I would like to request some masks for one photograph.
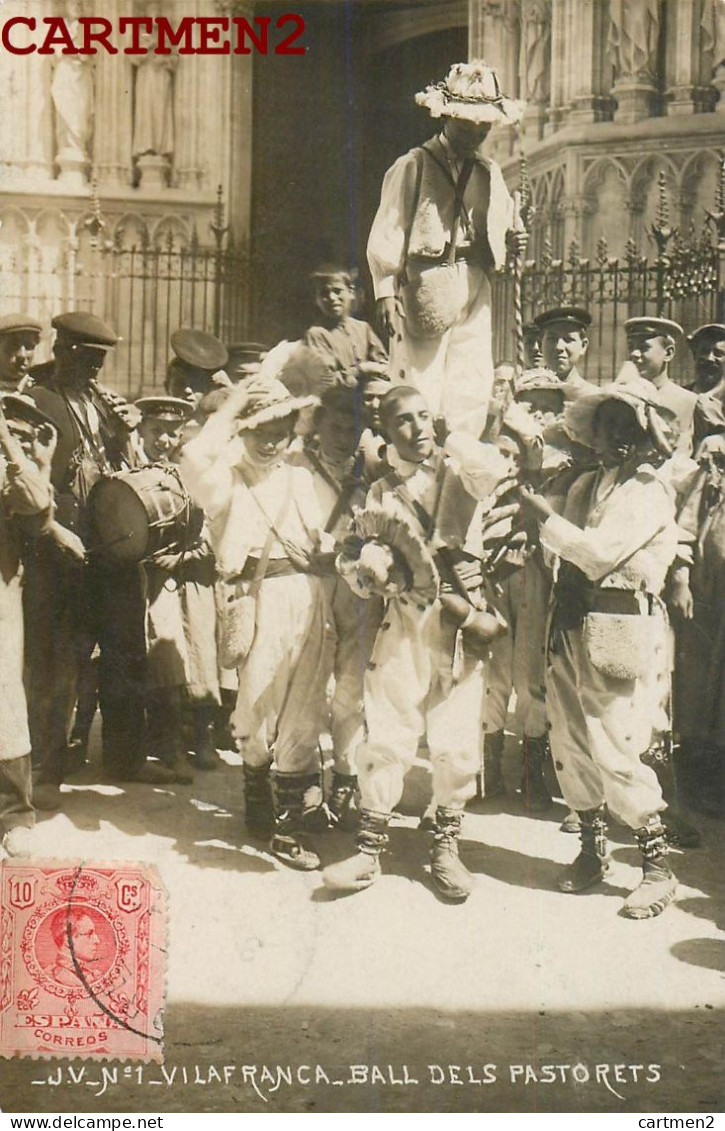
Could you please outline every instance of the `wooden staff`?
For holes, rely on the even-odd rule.
[[[523,327],[524,323],[522,293],[522,280],[524,260],[524,252],[517,244],[514,251],[513,272],[513,293],[515,328],[516,356],[518,371],[522,372],[525,367],[525,356]],[[519,188],[514,194],[514,205],[513,228],[515,232],[528,231],[528,224],[531,214],[530,196],[525,155],[522,151],[520,161],[520,181]]]

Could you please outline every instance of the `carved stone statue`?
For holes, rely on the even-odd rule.
[[[659,0],[611,0],[608,42],[608,52],[615,70],[615,80],[640,78],[648,80],[653,78],[659,30]]]
[[[703,34],[702,38],[704,50],[712,55],[712,76],[725,77],[725,0],[704,0],[700,23]]]
[[[56,115],[56,125],[57,157],[60,164],[64,160],[85,162],[90,154],[93,124],[94,94],[94,80],[93,57],[88,55],[65,55],[55,54],[50,92]],[[82,3],[78,0],[67,0],[65,17],[68,33],[76,46],[81,46],[83,35],[77,18],[83,14]]]
[[[161,56],[150,53],[143,56],[131,56],[130,61],[137,68],[135,90],[132,142],[132,153],[135,158],[150,154],[170,158],[174,151],[174,105],[173,74],[179,62],[178,55]]]
[[[523,95],[529,103],[545,102],[549,99],[550,85],[551,14],[550,0],[522,0],[521,11],[521,36],[519,68],[524,88]]]

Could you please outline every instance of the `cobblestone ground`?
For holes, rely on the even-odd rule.
[[[465,906],[446,906],[431,890],[426,869],[428,839],[416,826],[430,787],[425,766],[415,768],[394,826],[384,876],[371,890],[349,897],[330,898],[316,874],[286,870],[244,833],[239,760],[231,753],[221,770],[197,775],[193,786],[97,786],[92,767],[65,786],[63,811],[42,820],[37,829],[37,856],[92,861],[118,859],[154,862],[170,894],[165,1066],[94,1065],[80,1061],[6,1061],[0,1065],[0,1105],[4,1111],[601,1111],[710,1112],[722,1110],[724,899],[722,824],[698,818],[703,846],[672,857],[681,882],[678,901],[656,920],[631,923],[618,915],[621,899],[638,881],[638,856],[627,830],[612,828],[614,866],[607,882],[586,895],[566,896],[556,890],[557,869],[576,855],[577,839],[558,830],[565,809],[560,802],[543,818],[525,815],[517,798],[473,804],[467,815],[462,853],[476,877],[476,891]],[[317,839],[325,863],[348,852],[350,837],[336,831]]]

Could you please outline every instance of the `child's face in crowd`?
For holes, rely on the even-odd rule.
[[[674,346],[664,337],[659,335],[633,334],[628,339],[628,345],[630,358],[637,368],[641,377],[651,380],[661,375],[674,355]]]
[[[643,433],[639,426],[634,412],[629,405],[615,400],[609,400],[602,403],[596,411],[593,423],[593,431],[596,449],[606,467],[615,467],[625,462],[632,456],[643,439]]]
[[[244,431],[243,436],[247,451],[254,462],[262,466],[269,466],[275,463],[285,452],[293,438],[295,421],[293,417],[288,417],[280,420],[275,420],[260,425],[254,429]]]
[[[501,454],[506,460],[508,465],[507,476],[512,478],[517,476],[521,470],[522,464],[521,452],[518,444],[514,438],[502,433],[496,440],[496,446]]]
[[[179,420],[171,421],[151,416],[145,416],[138,425],[138,433],[142,441],[144,452],[148,459],[152,461],[170,460],[179,446],[183,421]]]
[[[396,449],[401,458],[410,462],[422,462],[431,456],[435,445],[434,419],[423,397],[412,395],[398,401],[384,412],[383,419],[384,429],[390,442]]]
[[[338,323],[350,315],[354,299],[354,293],[343,277],[333,277],[331,278],[317,280],[315,288],[315,305],[327,320]]]
[[[354,415],[323,408],[320,413],[317,425],[317,433],[321,450],[324,456],[335,463],[344,463],[353,456],[359,443],[360,431]]]
[[[582,331],[563,324],[554,323],[546,328],[543,333],[542,344],[544,363],[558,376],[562,379],[566,378],[575,366],[581,361],[585,354],[588,346],[588,340]]]

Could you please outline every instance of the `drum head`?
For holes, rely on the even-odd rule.
[[[100,550],[115,560],[129,562],[139,562],[147,555],[149,539],[149,525],[147,512],[141,499],[134,489],[120,478],[106,478],[98,481],[90,492],[88,504],[96,541]]]

